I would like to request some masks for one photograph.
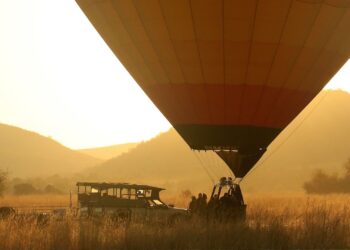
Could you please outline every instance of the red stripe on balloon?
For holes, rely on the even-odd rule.
[[[280,88],[255,85],[201,84],[165,84],[148,86],[144,90],[168,119],[173,124],[195,124],[218,125],[245,125],[275,128],[283,128],[289,124],[295,117],[314,97],[317,93]]]

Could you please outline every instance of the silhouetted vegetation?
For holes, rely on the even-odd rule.
[[[337,175],[339,174],[327,174],[320,170],[316,172],[312,179],[304,184],[304,188],[308,194],[309,193],[325,194],[334,193],[350,193],[350,158],[345,165],[344,163],[345,174],[342,176]]]
[[[32,184],[28,183],[21,183],[13,186],[13,194],[16,195],[24,195],[43,194],[63,194],[63,192],[54,186],[49,184],[43,189],[39,189],[35,188]]]
[[[44,178],[39,177],[35,178],[28,178],[24,179],[20,178],[14,178],[7,181],[7,189],[6,193],[10,194],[19,195],[44,194],[67,194],[71,191],[74,191],[76,188],[75,183],[82,177],[78,176],[66,177],[62,177],[58,175],[55,175]]]
[[[241,222],[228,221],[220,223],[213,223],[193,217],[189,220],[184,220],[170,226],[165,223],[151,223],[147,221],[132,222],[128,224],[115,222],[106,217],[77,220],[74,216],[69,214],[60,220],[50,218],[44,226],[33,219],[31,215],[0,220],[0,249],[127,249],[222,249],[348,249],[350,245],[350,227],[349,196],[332,196],[332,199],[317,197],[256,197],[248,198],[247,218],[246,222]],[[22,203],[16,204],[14,199],[12,205],[26,205]],[[42,203],[32,199],[32,203],[40,204]],[[58,203],[52,200],[52,205]]]
[[[44,188],[43,193],[48,194],[63,194],[63,192],[54,186],[49,184],[50,185],[48,185]]]
[[[7,179],[7,172],[0,170],[0,196],[2,196],[4,192],[6,187],[5,183]]]
[[[13,187],[15,196],[16,195],[28,195],[37,194],[40,192],[30,184],[28,183],[21,183],[23,184],[18,184]]]

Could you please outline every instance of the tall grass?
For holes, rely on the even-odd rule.
[[[246,222],[238,222],[226,221],[220,222],[196,218],[182,221],[174,225],[170,226],[165,223],[140,222],[122,223],[118,224],[107,218],[101,219],[78,219],[69,215],[61,220],[52,219],[46,224],[39,223],[30,216],[0,221],[0,249],[7,249],[297,249],[325,249],[329,248],[338,249],[350,248],[350,196],[305,197],[301,196],[287,197],[265,197],[249,196],[247,200],[248,205]]]

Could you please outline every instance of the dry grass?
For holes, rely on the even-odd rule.
[[[247,196],[248,209],[246,222],[229,222],[219,223],[196,219],[187,220],[172,226],[164,224],[150,224],[139,222],[133,222],[128,225],[114,223],[107,219],[100,219],[80,220],[69,216],[59,221],[52,219],[45,225],[39,224],[29,216],[25,218],[0,221],[0,249],[7,249],[297,249],[325,249],[329,248],[338,249],[350,248],[350,196],[329,196],[325,197],[315,196],[259,196]],[[64,200],[58,197],[57,200],[52,199],[51,203],[59,203]],[[32,197],[38,204],[41,198]],[[23,205],[23,198],[19,203]]]

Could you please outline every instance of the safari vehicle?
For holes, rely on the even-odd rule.
[[[165,189],[146,185],[140,185],[124,183],[113,183],[81,182],[77,182],[78,200],[78,211],[80,217],[95,216],[93,217],[106,216],[110,216],[117,219],[128,220],[158,220],[170,222],[187,215],[187,209],[176,208],[165,204],[160,198],[159,193]]]

